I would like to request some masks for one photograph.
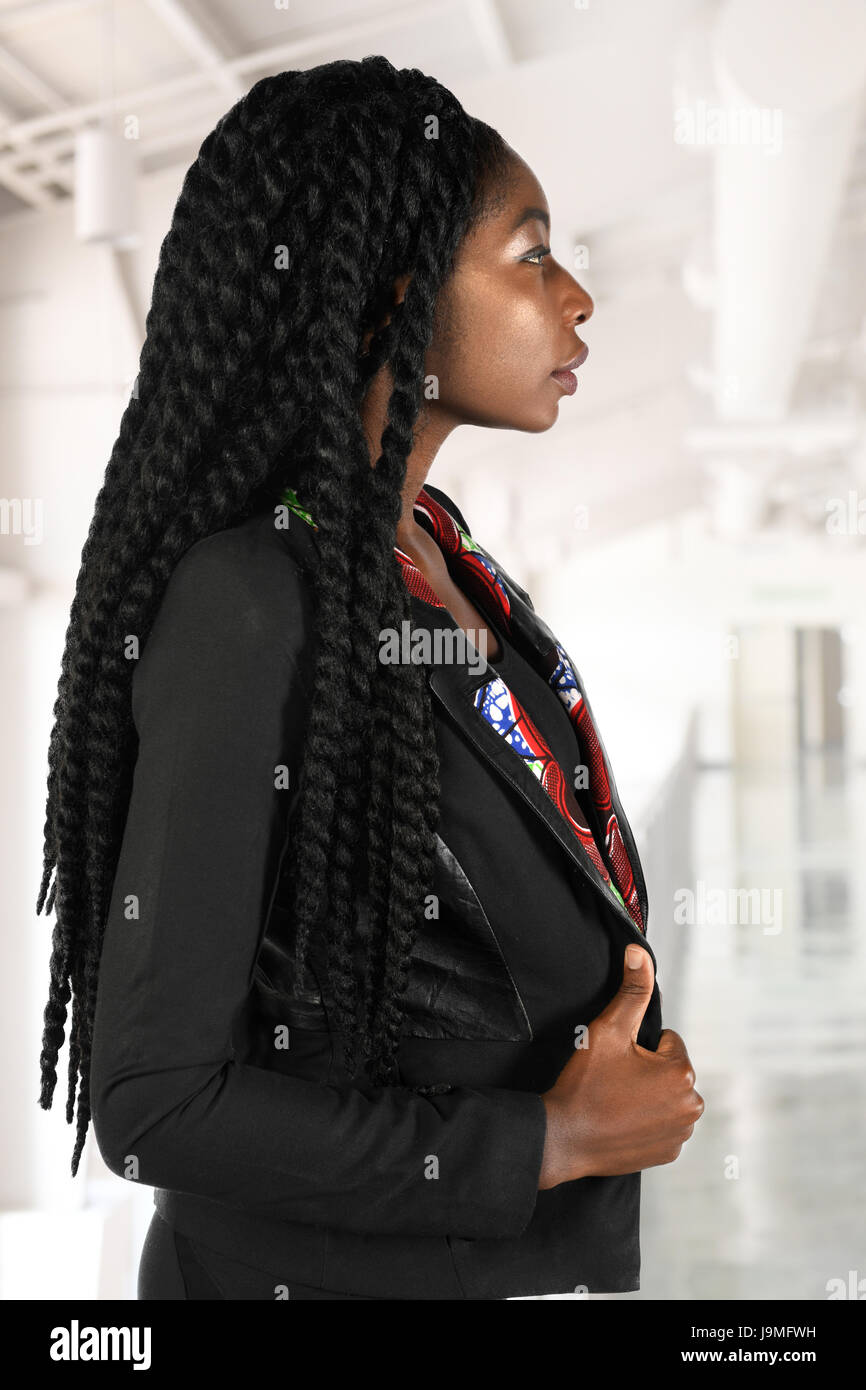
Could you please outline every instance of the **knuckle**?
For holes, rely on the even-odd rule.
[[[626,996],[643,996],[649,993],[645,986],[638,982],[624,981],[620,988],[620,992]]]

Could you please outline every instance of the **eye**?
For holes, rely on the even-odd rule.
[[[541,258],[548,256],[551,252],[550,246],[536,248],[521,259],[529,263],[541,265],[542,261]]]

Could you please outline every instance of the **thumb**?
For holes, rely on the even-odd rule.
[[[648,1004],[653,992],[655,979],[652,959],[647,951],[639,945],[631,944],[626,948],[622,983],[617,993],[603,1012],[604,1019],[618,1031],[624,1032],[635,1042]]]

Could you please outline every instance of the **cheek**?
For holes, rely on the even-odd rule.
[[[528,429],[545,429],[555,420],[560,392],[550,377],[551,328],[536,299],[503,294],[501,288],[480,283],[449,306],[428,358],[429,370],[439,377],[440,404],[457,414],[476,423]]]

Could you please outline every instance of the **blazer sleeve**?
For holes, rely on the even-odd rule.
[[[546,1129],[545,1109],[539,1093],[484,1086],[460,1087],[433,1097],[364,1082],[330,1085],[246,1064],[233,1053],[232,1024],[250,988],[285,843],[287,793],[278,770],[288,766],[290,787],[299,772],[305,714],[311,693],[309,589],[285,546],[252,541],[237,527],[197,542],[175,566],[133,677],[132,712],[138,740],[131,792],[108,912],[100,964],[90,1076],[92,1121],[99,1150],[111,1172],[151,1186],[199,1195],[280,1220],[307,1222],[372,1234],[502,1237],[520,1236],[534,1214]]]

